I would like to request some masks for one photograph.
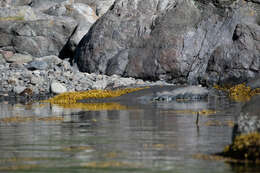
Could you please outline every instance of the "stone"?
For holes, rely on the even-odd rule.
[[[6,62],[2,54],[0,54],[0,64],[4,64]]]
[[[15,54],[11,51],[0,51],[1,55],[2,54],[5,59],[8,59],[10,58]]]
[[[209,93],[209,90],[203,87],[197,86],[188,86],[186,87],[182,87],[175,89],[171,91],[158,92],[154,98],[152,98],[152,100],[157,101],[171,101],[179,99],[192,100],[194,100],[203,99],[207,97]]]
[[[1,38],[0,43],[0,47],[4,48],[9,47],[13,48],[17,52],[23,54],[29,54],[35,57],[40,57],[52,55],[56,55],[57,56],[64,46],[75,28],[77,24],[75,20],[71,18],[67,17],[54,17],[50,18],[46,17],[45,19],[28,21],[0,21],[0,34]]]
[[[6,7],[10,6],[11,2],[11,0],[1,0],[0,3],[0,7]]]
[[[95,82],[94,82],[91,87],[93,88],[91,89],[96,89],[101,90],[106,88],[107,86],[107,81],[105,80],[99,80]]]
[[[26,88],[27,87],[21,86],[16,86],[13,88],[13,92],[18,95],[22,93]]]
[[[260,77],[258,77],[256,78],[251,80],[245,85],[248,86],[252,89],[260,88]]]
[[[46,70],[48,68],[48,64],[44,61],[38,60],[34,60],[36,61],[32,61],[28,63],[26,67],[28,68],[26,69],[33,70]]]
[[[56,5],[52,7],[45,11],[46,14],[56,16],[64,16],[71,17],[76,20],[78,24],[66,44],[61,51],[59,55],[59,57],[63,59],[68,58],[73,58],[73,55],[77,45],[83,37],[88,31],[92,25],[98,18],[98,17],[95,12],[91,7],[86,4],[80,3],[73,3],[66,1],[64,2]]]
[[[51,85],[51,92],[55,94],[60,94],[66,92],[67,92],[67,88],[62,84],[58,82],[52,82]]]
[[[27,55],[23,54],[15,53],[12,57],[6,58],[6,61],[9,63],[15,63],[20,64],[27,63],[33,60],[33,57],[31,55]]]
[[[203,0],[194,1],[182,0],[144,0],[140,1],[124,0],[117,0],[110,8],[91,28],[77,46],[75,55],[73,61],[81,72],[104,74],[111,75],[116,74],[125,77],[131,77],[154,81],[157,80],[163,80],[175,83],[201,84],[209,86],[216,84],[232,84],[246,81],[247,79],[256,77],[259,72],[259,37],[260,31],[258,22],[258,14],[259,4],[252,1],[249,3],[241,1],[219,1],[211,0],[207,1]]]
[[[116,1],[114,0],[97,0],[99,1],[95,0],[74,0],[75,3],[85,3],[92,7],[94,9],[95,9],[97,15],[100,16],[104,15],[109,9],[113,4]]]
[[[260,105],[259,107],[260,99],[260,95],[256,95],[254,96],[249,100],[251,101],[246,102],[242,107],[241,111],[243,114],[247,114],[249,116],[259,116],[259,120],[260,118]]]
[[[34,11],[30,6],[20,6],[18,7],[1,8],[0,11],[0,21],[15,21],[13,22],[22,21],[38,20],[37,16]]]
[[[56,66],[61,63],[62,63],[62,61],[59,57],[54,55],[49,55],[51,56],[46,56],[38,58],[41,59],[39,60],[46,62],[48,64],[49,68],[53,68],[51,67]]]
[[[251,100],[245,103],[244,104],[241,109],[240,115],[238,117],[235,125],[233,129],[233,135],[232,133],[233,139],[237,136],[242,134],[246,134],[254,132],[260,132],[260,109],[259,105],[260,101],[260,96],[258,95],[251,97]]]

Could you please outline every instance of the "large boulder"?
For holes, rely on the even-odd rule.
[[[250,2],[246,2],[241,0],[232,1],[179,0],[118,0],[111,7],[108,12],[99,19],[81,41],[77,48],[74,60],[80,71],[111,75],[115,74],[127,77],[131,77],[155,80],[161,79],[177,83],[191,83],[195,84],[200,83],[207,85],[212,85],[218,83],[234,81],[240,82],[245,80],[249,77],[255,77],[259,72],[259,23],[258,19],[259,15],[259,3],[254,1]]]
[[[25,54],[29,54],[35,57],[39,57],[51,55],[59,55],[59,53],[67,41],[77,24],[74,19],[66,18],[60,18],[52,18],[48,19],[27,21],[25,20],[16,20],[0,21],[0,47],[3,49],[7,49],[12,50],[19,53]]]
[[[116,0],[97,0],[99,1],[95,0],[74,0],[75,4],[76,2],[79,3],[85,3],[93,7],[93,9],[95,9],[97,15],[100,16],[104,15],[112,5],[115,1]]]
[[[52,16],[63,17],[69,17],[73,18],[77,22],[77,26],[74,30],[72,34],[66,44],[61,51],[59,55],[60,58],[64,59],[73,57],[74,52],[76,48],[76,47],[85,34],[87,33],[89,29],[98,18],[98,16],[96,16],[96,12],[89,6],[87,4],[79,3],[73,3],[66,1],[63,2],[55,5],[44,11],[44,13]]]

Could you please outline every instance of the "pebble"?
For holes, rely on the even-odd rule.
[[[5,57],[6,61],[10,63],[19,63],[21,64],[29,62],[33,60],[33,57],[30,55],[26,55],[17,53],[12,56],[10,57]]]
[[[13,89],[13,91],[14,93],[19,95],[20,94],[27,88],[23,86],[15,86]]]
[[[158,85],[158,83],[154,82],[145,81],[138,79],[121,77],[117,75],[110,76],[97,74],[92,73],[92,74],[75,71],[71,65],[69,64],[68,60],[62,60],[55,56],[45,56],[47,57],[38,58],[41,60],[35,60],[27,62],[23,60],[24,64],[16,63],[10,63],[10,61],[2,64],[0,62],[0,92],[5,93],[13,92],[14,94],[19,95],[25,90],[25,88],[32,91],[32,94],[36,94],[45,95],[51,93],[59,94],[64,92],[71,91],[84,91],[92,89],[111,89],[119,87],[135,86],[140,87],[138,86]],[[162,85],[167,85],[167,82],[161,82]]]
[[[27,68],[30,70],[44,70],[48,68],[48,64],[44,61],[43,61],[35,60],[37,61],[32,61],[28,63]]]
[[[60,94],[66,92],[67,92],[67,88],[62,84],[58,82],[52,82],[51,85],[51,92],[55,94]]]

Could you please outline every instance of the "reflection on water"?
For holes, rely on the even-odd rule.
[[[214,172],[224,173],[239,172],[259,172],[260,168],[256,166],[234,165],[228,164],[221,161],[198,159],[192,156],[199,153],[208,154],[219,152],[231,142],[232,124],[239,110],[237,104],[231,103],[226,98],[212,98],[206,101],[195,102],[149,103],[145,104],[135,103],[93,103],[65,105],[53,105],[46,103],[34,103],[26,105],[18,104],[9,104],[5,102],[0,103],[0,172],[105,172],[176,172],[191,173]],[[197,112],[201,115],[197,126],[196,117]]]

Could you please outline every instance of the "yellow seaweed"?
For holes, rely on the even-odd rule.
[[[228,92],[230,98],[235,101],[239,102],[243,102],[248,101],[252,98],[251,97],[257,94],[260,94],[260,88],[252,89],[244,83],[229,87],[223,87],[216,85],[215,84],[214,88],[224,91]]]
[[[244,134],[237,136],[231,145],[226,146],[223,152],[223,155],[229,157],[237,159],[250,160],[252,160],[258,162],[260,161],[260,133],[256,132],[252,132],[254,133]]]
[[[75,103],[79,100],[88,99],[96,99],[103,98],[116,97],[129,93],[143,89],[145,88],[126,88],[126,89],[108,90],[93,90],[78,92],[68,92],[61,94],[58,95],[54,97],[44,101],[45,102],[51,103],[54,104],[70,104]]]
[[[113,102],[109,103],[80,103],[64,104],[56,104],[60,107],[68,109],[78,109],[91,111],[95,111],[110,110],[126,110],[127,108],[127,107],[122,105],[118,103],[114,103]]]

